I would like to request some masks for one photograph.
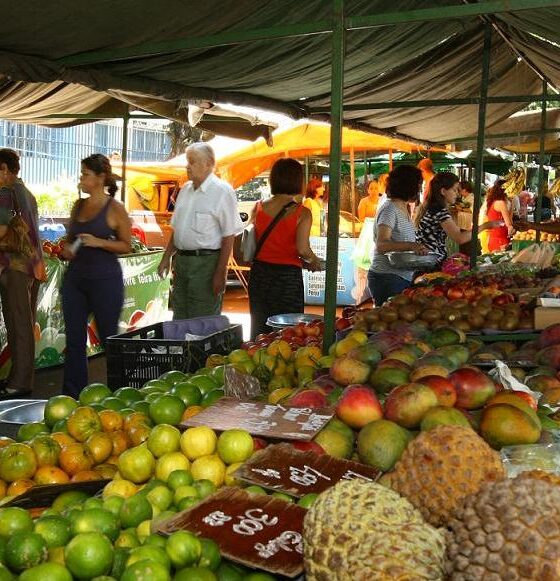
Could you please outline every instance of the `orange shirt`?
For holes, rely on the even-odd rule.
[[[292,212],[280,220],[269,234],[257,256],[256,260],[269,263],[302,266],[302,261],[297,250],[296,241],[296,232],[298,220],[302,210],[301,204]],[[257,203],[255,218],[255,226],[257,241],[259,239],[272,221],[273,217],[268,214],[263,210],[262,203]]]

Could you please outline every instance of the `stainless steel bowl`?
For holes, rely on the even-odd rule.
[[[426,255],[419,255],[412,251],[403,251],[401,252],[391,252],[387,253],[387,257],[391,265],[397,268],[412,270],[422,268],[432,268],[436,266],[438,262],[438,255],[434,253],[430,253]]]
[[[13,405],[0,413],[0,422],[9,423],[25,424],[32,422],[38,422],[43,420],[44,410],[46,404],[46,400],[11,400]]]
[[[318,319],[323,319],[323,315],[299,313],[292,313],[288,314],[281,314],[272,316],[267,319],[267,326],[277,329],[281,329],[287,327],[296,325],[301,322],[308,323]]]

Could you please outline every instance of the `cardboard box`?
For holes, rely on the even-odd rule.
[[[534,326],[536,330],[541,330],[551,325],[555,324],[560,323],[560,308],[554,307],[536,307],[534,313]]]

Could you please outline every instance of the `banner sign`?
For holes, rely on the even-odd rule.
[[[119,323],[119,333],[164,320],[167,312],[170,281],[169,278],[161,279],[156,272],[163,253],[159,251],[127,255],[119,258],[123,273],[125,288],[124,302]],[[45,257],[47,273],[47,281],[40,285],[38,298],[37,317],[35,327],[35,368],[42,368],[62,364],[64,360],[64,351],[66,343],[65,328],[62,307],[61,287],[67,263],[53,257]],[[9,371],[10,359],[5,326],[0,317],[0,378],[6,377]],[[88,325],[88,355],[93,355],[102,351],[99,339],[96,333],[95,321],[91,319]]]

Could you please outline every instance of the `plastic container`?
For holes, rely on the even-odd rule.
[[[172,370],[178,370],[186,373],[195,371],[205,365],[206,358],[211,354],[226,354],[240,346],[242,341],[242,325],[231,325],[225,330],[213,333],[202,339],[189,341],[164,339],[164,323],[160,322],[149,326],[108,338],[106,342],[107,382],[111,389],[127,386],[139,388],[152,379],[156,379],[165,372]]]

